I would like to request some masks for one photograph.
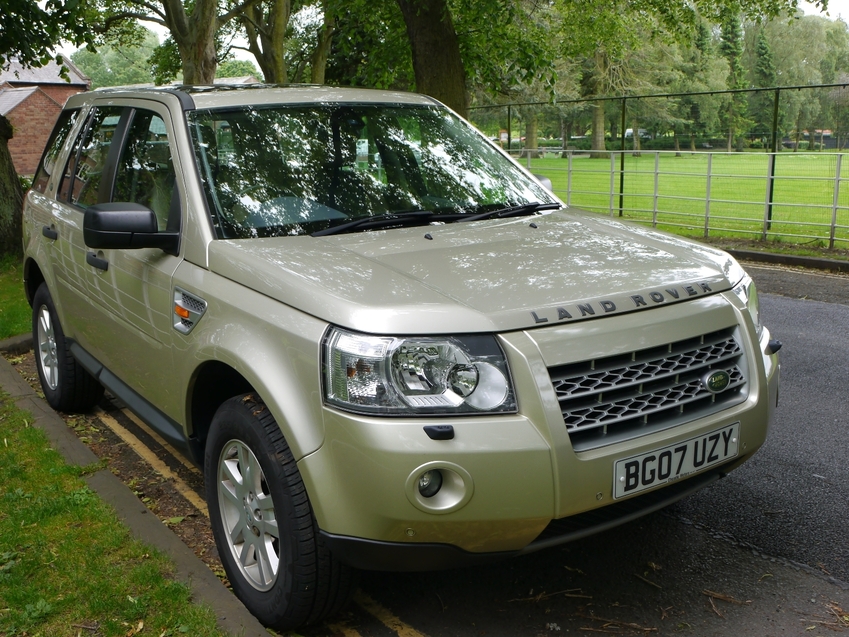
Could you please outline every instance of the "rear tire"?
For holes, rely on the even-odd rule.
[[[252,393],[226,400],[215,414],[207,440],[204,468],[206,494],[212,528],[220,557],[234,591],[247,608],[264,624],[277,630],[290,630],[317,622],[341,609],[351,596],[354,584],[354,571],[334,559],[322,542],[297,465],[277,423],[264,404]]]
[[[33,299],[32,331],[36,365],[43,392],[48,403],[54,410],[71,413],[87,412],[99,402],[105,390],[76,360],[71,353],[69,344],[66,340],[50,294],[46,284],[42,283],[38,288]]]

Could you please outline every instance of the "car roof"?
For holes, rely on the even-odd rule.
[[[286,104],[361,103],[434,105],[439,103],[430,97],[408,92],[319,85],[276,85],[256,84],[252,85],[226,85],[204,86],[175,85],[151,88],[134,86],[106,88],[76,95],[68,100],[67,107],[76,107],[100,99],[107,100],[115,98],[157,99],[168,95],[177,97],[185,110],[252,105]]]

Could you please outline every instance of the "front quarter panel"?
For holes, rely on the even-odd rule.
[[[190,389],[194,378],[205,363],[215,361],[229,365],[246,379],[272,412],[283,432],[296,460],[318,449],[325,439],[321,421],[321,404],[320,345],[326,327],[325,323],[190,263],[184,261],[175,274],[175,284],[209,303],[207,311],[189,335],[175,333],[175,364],[178,378],[184,379],[186,403],[173,406],[172,418],[188,424],[188,434],[192,435],[194,427],[191,421]],[[209,397],[215,401],[223,397]]]

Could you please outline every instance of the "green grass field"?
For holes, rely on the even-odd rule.
[[[14,259],[7,257],[0,257],[0,340],[31,331],[31,310],[25,298],[23,287],[22,272],[22,267],[19,259]]]
[[[625,154],[623,217],[648,224],[653,222],[655,182],[657,178],[658,210],[656,219],[658,228],[704,238],[709,155],[705,153],[660,153],[656,168],[654,153],[644,152],[638,157],[629,152]],[[784,153],[776,157],[772,218],[767,238],[795,243],[814,243],[829,248],[837,155],[833,153]],[[736,236],[751,239],[763,238],[769,155],[761,153],[714,154],[710,160],[710,200],[708,233],[709,237]],[[577,154],[572,161],[571,202],[574,206],[609,214],[610,204],[610,159],[596,159]],[[556,193],[565,201],[568,188],[568,160],[549,156],[531,161],[531,171],[551,179]],[[834,248],[849,248],[849,160],[842,165]],[[618,215],[620,157],[615,155],[614,214]]]

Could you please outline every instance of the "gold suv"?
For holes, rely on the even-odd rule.
[[[203,468],[213,531],[231,584],[248,608],[266,624],[282,630],[317,621],[346,602],[355,569],[416,570],[470,565],[551,547],[654,511],[720,478],[751,456],[763,444],[778,396],[778,344],[761,324],[755,286],[728,254],[645,228],[567,208],[552,192],[454,113],[430,98],[404,93],[321,87],[184,88],[97,91],[71,98],[60,116],[24,206],[25,286],[31,303],[39,375],[48,403],[62,411],[89,410],[107,389]]]

